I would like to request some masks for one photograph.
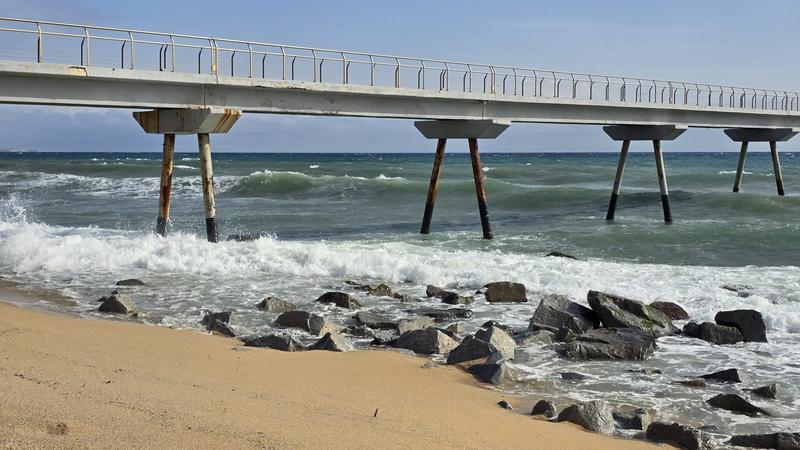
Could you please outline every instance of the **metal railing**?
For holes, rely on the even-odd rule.
[[[132,70],[140,69],[256,78],[350,84],[525,97],[529,96],[559,99],[579,99],[594,102],[617,102],[722,108],[746,110],[800,111],[800,93],[794,92],[699,83],[556,71],[325,49],[218,38],[0,17],[0,54],[5,59],[4,48],[12,46],[10,35],[31,37],[30,41],[16,42],[23,50],[12,57],[41,63],[48,62],[52,51],[59,60],[75,58],[70,63],[82,66],[100,66]]]

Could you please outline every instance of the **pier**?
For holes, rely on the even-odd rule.
[[[800,93],[704,83],[592,74],[316,48],[211,37],[0,17],[0,103],[135,109],[133,116],[146,133],[163,134],[163,156],[156,231],[164,237],[168,230],[174,147],[177,135],[197,135],[200,159],[207,238],[213,243],[219,239],[211,157],[211,134],[230,132],[241,114],[291,114],[409,119],[425,137],[437,141],[432,173],[420,233],[430,232],[447,140],[466,140],[470,152],[483,238],[492,239],[488,201],[491,193],[485,192],[478,140],[498,138],[510,125],[521,123],[550,123],[601,126],[611,139],[622,143],[606,219],[615,220],[626,159],[632,141],[651,141],[665,223],[673,222],[661,143],[675,140],[688,128],[722,129],[741,149],[733,190],[739,193],[749,142],[769,142],[778,195],[785,195],[777,143],[787,141],[800,132]]]

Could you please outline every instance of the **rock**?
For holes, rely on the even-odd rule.
[[[768,434],[748,435],[734,435],[729,442],[730,445],[742,447],[767,449],[790,450],[800,450],[800,433],[772,433]]]
[[[479,330],[474,334],[476,338],[490,343],[496,350],[501,353],[504,359],[509,360],[513,360],[515,356],[516,343],[512,337],[503,330],[497,327],[492,326],[488,328]]]
[[[271,334],[260,336],[250,337],[242,339],[245,346],[250,347],[256,347],[269,348],[283,351],[292,352],[305,350],[304,346],[301,343],[290,336],[284,335]]]
[[[546,400],[540,400],[532,407],[531,415],[536,416],[541,415],[549,419],[556,416],[556,408],[554,403],[550,401]]]
[[[440,297],[443,303],[454,305],[468,305],[474,302],[474,297],[470,296],[462,296],[453,292],[449,292],[444,294]]]
[[[554,334],[553,339],[554,342],[562,342],[567,343],[571,342],[575,340],[577,336],[572,330],[566,327],[562,327]]]
[[[642,368],[638,369],[629,369],[628,372],[631,373],[636,373],[646,375],[659,375],[663,373],[660,369],[646,368]]]
[[[503,360],[496,362],[476,364],[469,367],[468,371],[481,381],[492,384],[498,385],[510,380],[510,375],[506,364]]]
[[[704,380],[700,379],[692,379],[690,380],[682,380],[675,382],[675,383],[683,385],[694,388],[703,388],[707,387],[707,383]]]
[[[456,341],[459,342],[461,341],[460,337],[454,333],[446,329],[447,328],[436,327],[437,329]]]
[[[432,318],[437,322],[441,322],[446,320],[450,320],[466,318],[470,318],[472,315],[472,311],[464,308],[452,308],[448,309],[429,309],[420,311],[421,314]]]
[[[768,412],[754,405],[743,398],[736,394],[719,394],[706,401],[709,405],[736,413],[751,416],[763,415],[770,416]]]
[[[530,331],[545,330],[557,333],[561,328],[566,328],[572,331],[576,334],[580,334],[584,332],[599,326],[599,319],[594,311],[577,303],[570,301],[567,297],[559,295],[548,295],[542,299],[532,317],[528,328]]]
[[[282,300],[278,298],[269,296],[265,298],[255,306],[259,309],[267,312],[276,313],[282,313],[295,310],[296,309],[296,305],[292,303]]]
[[[564,372],[560,373],[562,380],[569,381],[579,381],[583,380],[587,378],[586,376],[578,373],[572,372]]]
[[[315,302],[330,304],[332,303],[341,308],[354,309],[361,307],[360,303],[354,298],[347,293],[339,292],[327,292],[318,298]]]
[[[358,313],[353,317],[361,324],[368,326],[369,328],[376,329],[390,330],[397,329],[398,325],[387,317],[370,311],[363,311]]]
[[[597,314],[604,326],[608,328],[639,328],[653,333],[657,337],[674,334],[679,331],[671,322],[667,315],[655,308],[635,300],[596,291],[589,291],[587,298],[589,305]]]
[[[116,282],[116,286],[142,286],[146,284],[143,281],[139,279],[131,278],[132,279],[127,279],[118,281]]]
[[[675,303],[666,301],[658,301],[650,303],[650,306],[664,313],[668,317],[672,320],[688,320],[690,317],[683,307]]]
[[[427,285],[426,288],[426,296],[429,297],[435,297],[440,298],[444,295],[450,292],[444,289],[433,285]]]
[[[596,401],[581,402],[571,405],[560,412],[557,418],[557,422],[569,422],[574,423],[594,432],[609,434],[613,433],[614,424],[610,409],[607,403],[602,400],[594,400]]]
[[[650,356],[656,349],[656,343],[654,335],[644,330],[633,328],[621,328],[617,329],[594,329],[578,336],[572,342],[560,344],[554,350],[563,357],[577,359],[616,359],[643,360]]]
[[[647,439],[655,442],[662,443],[671,444],[687,450],[704,450],[710,448],[708,436],[704,433],[697,429],[676,423],[654,422],[647,427],[646,434]]]
[[[338,352],[342,352],[352,350],[352,347],[345,337],[339,334],[328,332],[319,340],[308,348],[308,350],[322,350]]]
[[[524,347],[530,345],[549,345],[553,343],[553,336],[555,336],[552,331],[542,330],[537,330],[535,331],[526,331],[525,333],[519,334],[514,336],[514,341],[518,342],[516,344]]]
[[[616,411],[611,414],[616,424],[617,428],[628,430],[646,430],[651,420],[649,412],[646,409],[638,408],[631,411]]]
[[[511,336],[515,336],[516,332],[513,327],[506,325],[500,323],[500,322],[494,320],[490,320],[485,322],[481,325],[481,329],[482,328],[496,327],[504,331]]]
[[[425,316],[408,319],[404,319],[399,321],[396,328],[401,335],[409,331],[420,330],[433,327],[435,326],[435,319]]]
[[[224,322],[218,318],[214,318],[208,322],[206,326],[209,331],[213,333],[218,333],[225,336],[231,337],[235,337],[235,333],[228,323]]]
[[[704,322],[696,327],[696,337],[705,341],[718,345],[730,345],[743,341],[743,336],[737,327],[720,325],[712,322]]]
[[[447,358],[447,364],[450,365],[468,361],[476,360],[488,357],[497,350],[493,345],[486,341],[477,338],[473,336],[467,336],[463,341],[450,351]]]
[[[242,234],[232,234],[227,236],[226,240],[236,242],[251,242],[257,240],[260,236],[256,235]]]
[[[390,287],[383,283],[381,283],[376,286],[371,287],[367,290],[367,294],[372,296],[376,296],[393,297],[394,293]]]
[[[457,342],[447,335],[439,330],[434,328],[426,328],[428,329],[409,331],[404,333],[399,337],[395,343],[395,347],[410,350],[420,354],[444,354],[458,346]]]
[[[446,327],[446,330],[451,333],[457,335],[457,334],[461,334],[463,331],[463,326],[459,323],[452,323]]]
[[[777,399],[778,395],[778,391],[779,389],[777,384],[772,384],[765,386],[754,389],[751,391],[753,394],[763,398],[772,399]]]
[[[304,311],[296,310],[283,313],[276,318],[276,323],[284,327],[299,328],[318,336],[336,328],[328,322],[321,316]]]
[[[745,342],[767,342],[766,331],[766,326],[762,316],[758,311],[752,310],[735,310],[731,311],[723,311],[716,313],[715,320],[719,325],[733,326],[739,329]]]
[[[118,293],[102,299],[102,303],[98,307],[98,312],[121,314],[136,314],[135,306],[132,299],[127,295]]]
[[[516,303],[527,302],[526,289],[524,284],[504,281],[505,282],[493,282],[486,285],[484,295],[487,302],[492,303],[502,302],[507,303]]]
[[[396,299],[400,300],[401,303],[412,303],[422,301],[418,298],[410,295],[395,293],[394,293],[392,297]]]
[[[737,369],[728,369],[704,375],[699,378],[714,380],[723,382],[738,383],[742,381],[740,377],[739,373]]]
[[[754,288],[752,286],[741,284],[729,284],[721,286],[722,289],[730,291],[736,293],[739,297],[746,298],[750,296],[751,292]]]
[[[575,260],[578,260],[575,256],[565,253],[558,251],[552,251],[546,254],[547,257],[557,257]]]
[[[214,320],[218,320],[224,323],[230,323],[230,320],[232,313],[231,311],[214,312],[210,312],[206,311],[201,321],[201,325],[209,326]]]
[[[683,326],[682,331],[683,335],[694,338],[700,338],[700,325],[695,322],[688,322]]]
[[[513,410],[513,409],[512,405],[505,400],[502,400],[498,402],[497,405],[504,409],[509,410]]]

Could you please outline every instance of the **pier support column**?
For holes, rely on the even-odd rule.
[[[477,139],[469,137],[468,142],[470,153],[477,198],[478,203],[483,235],[483,239],[493,239],[488,212],[486,195],[483,183],[483,171],[481,165]]]
[[[429,187],[427,199],[424,212],[420,234],[429,234],[431,221],[440,179],[441,167],[443,161],[447,139],[445,138],[439,138],[437,145]]]
[[[159,210],[156,227],[156,232],[163,237],[166,236],[166,229],[169,218],[171,190],[172,185],[173,169],[175,134],[171,133],[165,133],[163,137],[163,148],[159,198]]]
[[[209,242],[218,242],[218,236],[214,192],[210,142],[209,133],[227,133],[233,126],[241,115],[241,111],[231,109],[213,108],[189,108],[185,109],[162,109],[134,112],[133,116],[147,134],[164,134],[163,159],[159,208],[156,231],[164,237],[169,216],[175,135],[180,134],[185,135],[196,134],[198,138],[205,216],[206,234]]]
[[[622,148],[613,187],[606,220],[613,220],[615,216],[615,211],[618,198],[627,155],[631,141],[652,141],[661,196],[661,200],[665,223],[671,223],[672,221],[664,163],[661,145],[661,140],[674,140],[686,130],[687,126],[671,125],[614,125],[603,127],[604,132],[615,141],[623,141]]]
[[[733,192],[738,193],[740,189],[743,175],[746,158],[748,147],[748,141],[742,141],[741,146],[737,169],[733,187]]]
[[[612,190],[611,198],[610,198],[606,220],[614,220],[616,207],[618,199],[625,166],[626,160],[630,145],[630,140],[624,140],[621,149],[620,156]]]
[[[741,142],[742,144],[736,176],[733,189],[733,192],[739,192],[744,166],[746,154],[749,142],[767,142],[769,143],[778,196],[784,196],[784,190],[783,181],[777,147],[777,142],[784,142],[789,140],[800,132],[800,128],[733,128],[724,130],[726,135],[735,142]]]
[[[447,139],[467,139],[469,147],[477,196],[479,211],[484,239],[493,239],[489,217],[485,190],[483,183],[483,174],[477,140],[482,139],[495,139],[510,126],[510,122],[504,122],[492,120],[437,120],[435,121],[419,121],[414,123],[415,127],[428,139],[438,139],[436,154],[421,228],[421,234],[429,234],[432,215],[438,189],[439,181]]]

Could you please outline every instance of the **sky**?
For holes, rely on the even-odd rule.
[[[102,0],[0,0],[0,16],[171,32],[349,50],[595,73],[603,73],[793,90],[798,90],[800,67],[796,44],[800,41],[800,2],[793,0],[748,1],[722,0],[652,2],[639,0],[501,1],[326,1],[149,1],[121,2]],[[258,115],[244,115],[229,134],[212,136],[213,151],[322,152],[425,152],[434,150],[435,143],[423,139],[407,120]],[[127,110],[118,110],[0,105],[0,148],[54,151],[160,151],[160,137],[144,135]],[[515,124],[497,140],[480,142],[484,152],[595,151],[618,151],[618,145],[606,137],[600,126]],[[665,144],[665,151],[738,151],[738,147],[719,130],[690,129],[678,140]],[[179,151],[195,151],[196,140],[180,136],[175,147]],[[800,139],[782,145],[782,149],[800,151]],[[468,146],[451,143],[447,151],[466,151]],[[643,142],[633,146],[632,150],[650,150]]]

